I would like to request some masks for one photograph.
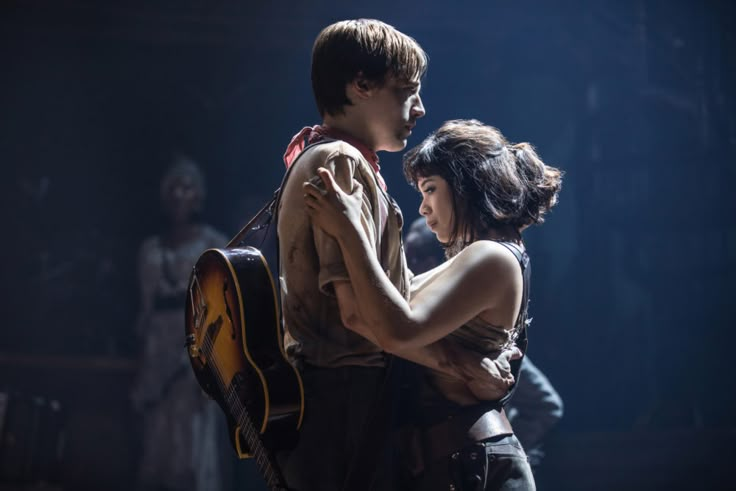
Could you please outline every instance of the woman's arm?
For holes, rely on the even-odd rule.
[[[388,351],[396,353],[431,344],[441,339],[480,313],[496,305],[503,294],[503,287],[515,272],[507,257],[496,244],[484,241],[474,243],[461,252],[438,278],[413,299],[410,305],[386,277],[359,223],[359,206],[362,190],[357,184],[353,194],[349,195],[341,190],[328,171],[320,168],[319,173],[325,184],[325,193],[310,184],[305,184],[305,201],[313,222],[338,239],[363,319],[372,331],[379,345]]]
[[[497,400],[504,396],[515,381],[509,362],[520,357],[522,352],[515,348],[498,353],[493,359],[462,347],[446,338],[428,345],[393,351],[385,350],[399,357],[446,374],[463,381],[474,396],[481,400]],[[373,333],[372,329],[364,322],[350,282],[340,282],[335,285],[336,294],[338,290],[342,296],[353,299],[345,304],[353,306],[351,310],[341,311],[344,326],[380,346],[380,342]]]

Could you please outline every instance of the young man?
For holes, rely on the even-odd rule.
[[[302,373],[305,393],[305,416],[295,450],[278,457],[288,488],[299,491],[345,489],[345,482],[366,467],[372,471],[358,479],[372,481],[374,490],[398,489],[394,469],[379,458],[364,467],[358,450],[377,438],[375,428],[384,429],[371,420],[386,409],[380,398],[386,382],[387,356],[378,346],[349,329],[360,330],[361,317],[337,241],[310,223],[304,207],[302,182],[317,178],[316,168],[328,167],[343,188],[351,189],[355,178],[365,189],[362,208],[363,225],[373,244],[373,249],[391,282],[406,296],[409,278],[401,242],[401,214],[380,176],[376,151],[402,151],[418,119],[426,114],[420,95],[421,79],[427,69],[427,56],[415,40],[380,21],[362,19],[338,22],[325,28],[315,40],[312,56],[312,88],[324,124],[305,129],[295,136],[283,157],[290,173],[284,188],[278,216],[281,292],[286,352]],[[490,384],[503,393],[509,385],[508,364],[483,361],[476,355],[459,355],[451,345],[442,342],[399,356],[461,376],[470,383]]]

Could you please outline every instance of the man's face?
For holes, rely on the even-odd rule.
[[[373,151],[400,151],[406,147],[408,138],[418,119],[425,115],[425,110],[419,93],[421,86],[419,79],[407,81],[401,81],[389,76],[382,87],[374,89],[370,102],[366,106],[364,114],[372,137]]]

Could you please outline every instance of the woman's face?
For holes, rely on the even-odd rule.
[[[165,189],[162,197],[163,201],[163,206],[170,218],[175,223],[186,223],[199,209],[201,205],[201,195],[193,177],[189,175],[183,174],[172,178]]]
[[[450,239],[454,228],[455,220],[453,205],[452,192],[446,180],[436,174],[428,177],[420,177],[417,182],[418,188],[422,195],[422,201],[420,205],[419,212],[425,219],[429,228],[430,228],[440,242],[447,243]]]

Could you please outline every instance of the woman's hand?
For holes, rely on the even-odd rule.
[[[462,379],[470,393],[479,400],[498,400],[505,396],[515,382],[511,369],[510,362],[522,357],[522,353],[517,346],[501,351],[489,353],[484,356],[465,348],[449,339],[442,340],[443,358],[447,366],[451,367],[456,377]]]
[[[473,377],[466,382],[467,387],[474,396],[481,400],[496,400],[500,399],[506,395],[511,387],[515,382],[514,376],[511,372],[510,361],[520,358],[523,353],[516,347],[501,352],[493,359],[487,357],[482,360],[481,365],[481,372],[480,376]]]
[[[314,224],[323,229],[326,233],[335,237],[344,232],[348,226],[357,230],[361,229],[362,189],[362,185],[353,179],[353,192],[349,194],[345,193],[335,181],[333,175],[329,170],[320,167],[316,171],[324,186],[324,192],[316,185],[308,181],[303,183],[304,199],[308,214]]]

